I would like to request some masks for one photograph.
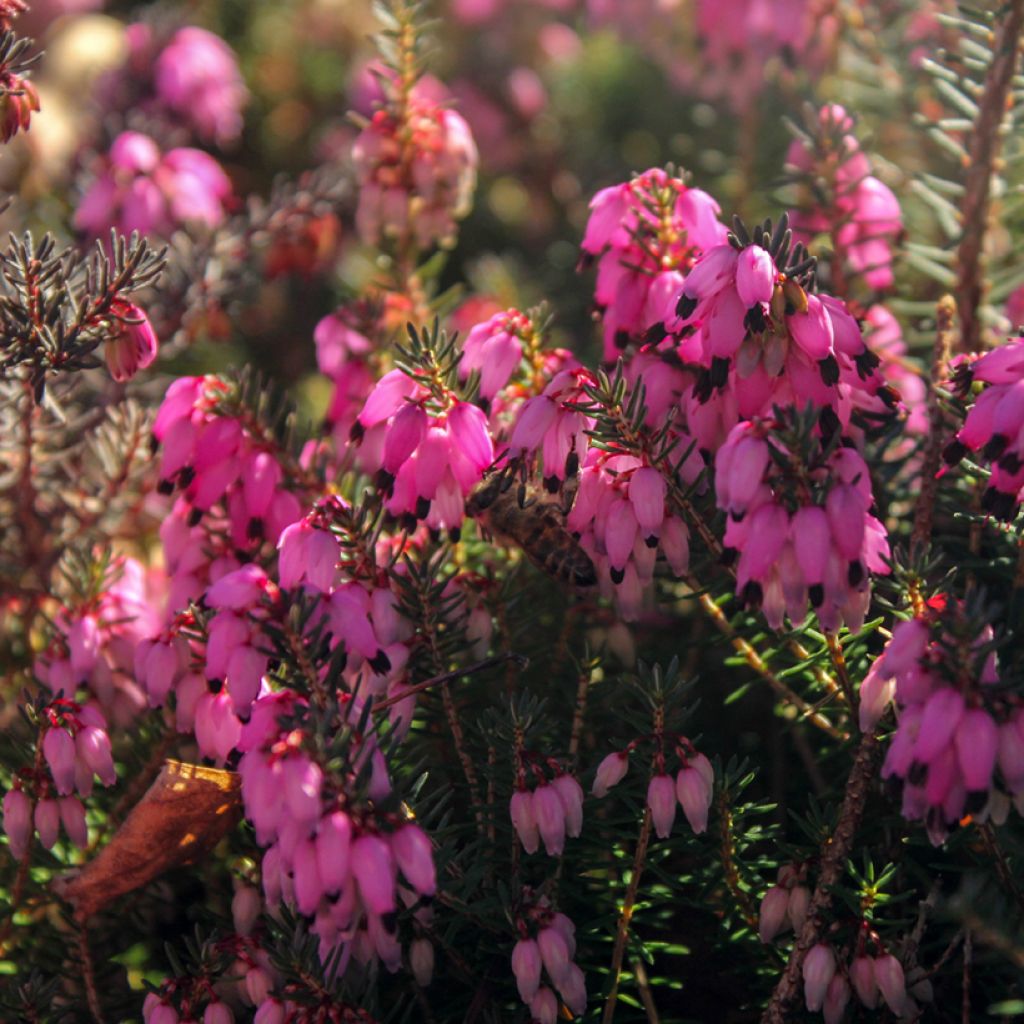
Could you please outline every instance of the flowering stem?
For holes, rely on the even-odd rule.
[[[778,695],[786,702],[797,708],[808,721],[834,739],[846,740],[848,736],[838,729],[824,716],[783,682],[777,678],[755,648],[732,628],[727,618],[715,601],[707,593],[701,593],[698,599],[700,606],[716,627],[729,641],[733,647],[744,659],[751,669],[761,676]],[[694,581],[689,584],[696,589]]]
[[[921,474],[921,488],[915,507],[913,532],[911,538],[911,550],[921,549],[929,543],[932,533],[935,503],[938,487],[937,475],[940,469],[943,440],[943,419],[938,390],[946,362],[949,356],[954,318],[956,310],[953,298],[947,295],[940,300],[936,308],[936,330],[931,369],[931,385],[928,392],[929,438]]]
[[[957,253],[956,299],[961,327],[960,350],[966,352],[977,351],[982,345],[981,322],[978,315],[986,285],[982,268],[984,243],[988,222],[992,178],[1002,141],[1000,128],[1007,111],[1007,103],[1017,64],[1022,30],[1024,26],[1024,0],[1010,0],[996,29],[993,47],[993,58],[986,75],[983,92],[978,104],[979,112],[969,146],[969,163],[966,173],[960,219],[963,229]]]
[[[606,1003],[602,1017],[602,1024],[611,1024],[617,1000],[620,977],[630,923],[635,905],[651,833],[652,819],[650,807],[645,805],[642,821],[638,835],[631,876],[618,924],[611,966],[613,984]]]
[[[412,695],[423,691],[440,684],[444,684],[480,672],[508,661],[517,664],[520,669],[525,669],[530,662],[525,656],[511,652],[507,652],[482,660],[464,668],[437,675],[414,685],[406,687],[390,697],[374,703],[372,710],[376,713],[384,710]]]
[[[819,875],[804,924],[800,931],[787,964],[762,1017],[762,1024],[785,1024],[787,1010],[797,997],[804,957],[818,941],[824,925],[823,917],[831,905],[833,888],[839,880],[853,843],[863,812],[880,753],[880,746],[876,732],[866,732],[861,738],[846,785],[844,798],[835,830],[822,844]]]
[[[742,886],[735,854],[735,845],[732,832],[733,818],[726,789],[723,785],[719,791],[717,799],[720,834],[720,851],[724,876],[728,888],[733,897],[743,919],[755,933],[758,928],[758,914],[749,893]]]

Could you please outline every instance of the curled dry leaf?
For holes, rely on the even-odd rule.
[[[106,847],[73,878],[60,880],[55,886],[60,896],[74,905],[76,919],[83,922],[117,897],[137,889],[172,868],[192,862],[212,849],[237,822],[240,815],[240,781],[238,773],[168,760],[157,778],[128,816]]]

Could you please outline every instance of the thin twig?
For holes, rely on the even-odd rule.
[[[96,982],[94,965],[89,947],[87,925],[84,923],[79,926],[78,933],[78,948],[83,974],[83,978],[88,1006],[95,1024],[106,1024]]]
[[[972,934],[969,929],[964,933],[963,950],[962,995],[962,1024],[971,1024],[971,1003],[970,994],[973,945]]]
[[[575,705],[571,729],[568,754],[571,769],[574,773],[578,766],[578,755],[582,733],[590,685],[590,671],[581,671],[578,681]]]
[[[927,399],[929,422],[929,436],[920,478],[921,487],[915,507],[913,532],[911,538],[911,552],[915,553],[928,545],[932,532],[943,441],[943,418],[938,389],[949,357],[955,312],[954,300],[948,295],[939,300],[936,309],[936,328],[931,369],[931,379]]]
[[[994,828],[990,822],[984,822],[978,829],[987,853],[992,857],[1001,883],[1017,904],[1018,910],[1024,913],[1024,894],[1017,883],[1014,871],[1011,867],[1001,846]]]
[[[969,143],[969,162],[965,177],[960,219],[963,229],[957,253],[956,299],[961,327],[960,350],[966,352],[978,351],[982,342],[979,312],[986,285],[983,270],[984,242],[989,219],[992,179],[1002,142],[1001,126],[1007,111],[1007,103],[1017,63],[1024,18],[1024,0],[1010,0],[996,28],[992,61],[986,74],[977,121]]]
[[[606,1003],[602,1018],[602,1024],[612,1024],[617,1000],[621,971],[630,924],[634,909],[651,833],[652,819],[650,808],[645,806],[643,817],[638,835],[631,876],[618,924],[611,965],[613,984]]]
[[[820,870],[805,922],[798,936],[785,969],[762,1016],[762,1024],[785,1024],[788,1009],[796,999],[800,983],[802,964],[807,953],[818,941],[824,925],[824,916],[832,903],[832,889],[839,880],[858,828],[878,761],[880,747],[876,733],[868,732],[862,736],[846,786],[844,798],[835,832],[823,843],[820,858]]]
[[[638,959],[633,959],[631,964],[642,1004],[646,1013],[648,1024],[660,1024],[660,1020],[643,963]]]

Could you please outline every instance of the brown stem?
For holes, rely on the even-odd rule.
[[[962,1024],[971,1024],[971,1009],[970,990],[973,947],[972,932],[968,929],[964,934],[963,951],[962,992]]]
[[[835,672],[835,676],[839,683],[848,705],[851,709],[856,706],[856,702],[852,682],[849,675],[840,641],[835,633],[825,632],[826,642]]]
[[[727,887],[732,895],[739,911],[747,925],[756,932],[758,928],[758,913],[750,894],[742,885],[735,853],[735,845],[733,837],[733,818],[726,788],[722,787],[719,791],[717,802],[718,817],[720,834],[720,851],[723,871]]]
[[[990,821],[979,826],[979,833],[986,851],[994,861],[998,877],[1006,892],[1012,896],[1019,910],[1024,914],[1024,896],[1017,882],[1014,871],[1010,865],[999,841],[995,830]]]
[[[579,676],[569,744],[569,759],[571,768],[574,772],[578,765],[578,754],[581,740],[590,684],[590,671],[582,671]]]
[[[84,923],[78,928],[78,948],[83,975],[83,980],[89,1009],[95,1024],[105,1024],[105,1019],[95,977],[95,971],[91,953],[88,942],[88,931]]]
[[[602,1016],[602,1024],[612,1024],[617,999],[622,966],[630,924],[634,909],[651,833],[652,819],[650,808],[645,806],[643,817],[638,835],[631,876],[618,924],[611,965],[611,971],[614,980]]]
[[[839,880],[857,832],[879,757],[880,747],[876,733],[868,732],[862,736],[847,782],[839,819],[833,834],[824,841],[821,851],[819,875],[804,924],[800,931],[785,969],[762,1016],[762,1024],[785,1024],[788,1009],[796,1000],[800,985],[802,965],[808,951],[818,942],[824,926],[824,917],[832,902],[832,889]]]
[[[983,270],[984,244],[989,215],[991,183],[1002,142],[1000,127],[1006,114],[1012,81],[1017,65],[1021,34],[1024,23],[1024,0],[1009,0],[995,32],[992,62],[987,71],[980,101],[978,118],[968,146],[969,161],[965,177],[961,217],[963,228],[957,254],[956,300],[961,327],[960,350],[966,352],[976,351],[983,345],[979,312],[986,286]]]
[[[631,963],[640,997],[649,1024],[660,1024],[660,1020],[644,966],[641,960],[635,958]]]
[[[911,538],[911,553],[917,553],[928,545],[932,532],[943,441],[943,418],[938,389],[950,352],[954,319],[956,310],[953,297],[946,295],[938,303],[936,309],[936,329],[931,369],[931,380],[927,400],[929,420],[929,438],[921,473],[921,488],[915,507],[913,532]]]

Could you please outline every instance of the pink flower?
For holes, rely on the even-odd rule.
[[[600,764],[597,771],[592,789],[594,796],[600,798],[605,796],[610,788],[619,783],[626,775],[629,765],[629,759],[627,754],[623,752],[613,752],[605,757]]]
[[[4,143],[8,142],[20,131],[29,131],[32,112],[39,112],[40,106],[38,93],[33,84],[25,77],[5,69],[0,76],[0,86],[4,90],[0,99],[0,137]]]
[[[21,789],[10,789],[5,795],[3,801],[3,827],[8,839],[10,851],[15,860],[21,860],[27,852],[32,832],[32,812],[31,801]]]
[[[865,955],[855,957],[851,964],[849,972],[851,981],[859,1000],[866,1008],[871,1009],[876,1008],[879,997],[879,992],[875,975],[873,958]]]
[[[541,954],[537,941],[533,939],[521,939],[515,946],[512,953],[511,964],[520,997],[525,1003],[529,1003],[537,993],[540,983],[542,964]]]
[[[234,52],[222,39],[200,28],[189,26],[178,30],[157,58],[154,70],[155,84],[158,98],[170,108],[187,119],[203,138],[223,144],[238,137],[242,126],[241,109],[249,97],[241,77]]]
[[[58,793],[67,796],[73,792],[75,784],[75,764],[76,752],[74,740],[65,728],[55,726],[46,730],[43,740],[43,753],[52,776]]]
[[[112,311],[116,317],[116,332],[104,342],[104,351],[111,376],[117,381],[131,380],[139,370],[143,370],[154,361],[159,344],[153,326],[144,312],[133,303],[115,300]]]
[[[892,954],[886,954],[880,957],[875,958],[873,965],[874,976],[878,989],[890,1010],[897,1015],[902,1015],[907,996],[903,966]]]
[[[459,376],[465,380],[474,370],[480,373],[480,396],[489,401],[504,388],[519,366],[523,356],[523,342],[531,337],[534,329],[528,317],[515,309],[508,309],[473,327],[468,333],[463,348],[463,354],[459,364]]]
[[[368,910],[381,915],[395,911],[395,863],[389,844],[382,837],[370,834],[362,834],[353,841],[350,858],[351,870],[358,886],[360,895]]]
[[[759,936],[762,943],[768,943],[788,925],[787,912],[789,897],[789,892],[778,884],[768,889],[761,901],[759,915]]]
[[[804,984],[805,1003],[808,1010],[813,1012],[821,1009],[830,984],[836,972],[835,956],[830,946],[824,943],[818,943],[809,950],[802,965],[802,973]]]
[[[533,791],[531,803],[538,830],[548,856],[560,856],[564,848],[566,825],[566,811],[560,795],[553,785],[541,784]]]
[[[649,784],[647,795],[647,804],[651,812],[656,834],[659,838],[667,838],[671,831],[676,812],[677,799],[673,779],[668,774],[655,774]]]
[[[432,896],[437,892],[436,876],[431,843],[425,832],[416,825],[408,824],[391,833],[390,840],[391,850],[398,868],[416,891],[423,896]]]
[[[510,801],[510,814],[513,826],[525,851],[529,853],[535,853],[541,840],[533,803],[533,795],[528,789],[516,790]]]
[[[713,787],[704,774],[696,767],[683,767],[676,776],[675,788],[678,800],[691,827],[696,834],[701,834],[706,830],[709,810],[713,794]]]

